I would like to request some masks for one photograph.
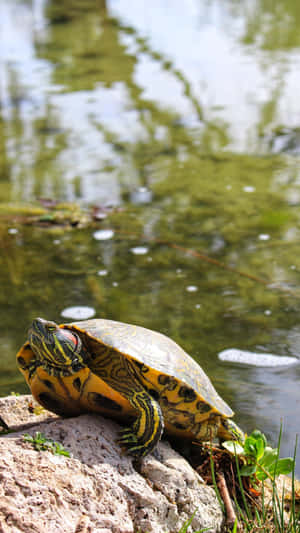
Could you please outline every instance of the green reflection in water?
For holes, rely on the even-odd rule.
[[[167,333],[199,360],[229,398],[231,385],[226,379],[226,368],[217,364],[217,352],[230,346],[253,349],[260,345],[270,351],[278,349],[278,329],[285,330],[297,324],[298,299],[296,288],[292,294],[291,287],[297,282],[298,270],[290,268],[295,262],[298,243],[285,237],[298,223],[298,212],[288,208],[282,199],[284,187],[270,193],[275,159],[257,159],[232,155],[222,159],[191,158],[177,166],[169,160],[169,178],[158,179],[159,169],[154,169],[152,187],[155,199],[151,205],[137,207],[125,202],[122,210],[113,213],[98,227],[110,227],[116,231],[112,240],[98,241],[92,236],[96,228],[78,229],[16,226],[18,233],[9,233],[7,224],[1,225],[1,285],[3,289],[0,296],[2,333],[9,331],[14,343],[5,354],[13,368],[15,352],[24,338],[26,327],[34,316],[41,316],[58,320],[62,309],[72,305],[90,305],[96,308],[97,315],[139,324]],[[134,255],[132,248],[145,244],[150,250],[144,255]],[[243,189],[246,172],[249,192]],[[97,273],[104,269],[108,271],[107,277]],[[6,383],[6,377],[3,373],[1,382]],[[269,240],[260,240],[261,236],[268,236]]]

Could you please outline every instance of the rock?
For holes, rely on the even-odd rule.
[[[0,415],[10,427],[19,427],[17,431],[0,437],[0,532],[7,533],[138,533],[177,533],[184,522],[198,509],[188,533],[210,526],[210,533],[221,531],[223,516],[213,489],[205,485],[199,476],[186,461],[165,441],[161,441],[154,452],[138,462],[123,454],[117,442],[120,425],[97,415],[87,415],[66,419],[55,417],[46,411],[38,415],[37,422],[28,413],[28,401],[32,402],[30,412],[36,404],[30,396],[0,399]],[[71,458],[53,454],[49,451],[36,451],[30,443],[23,440],[24,429],[33,436],[38,431],[44,433],[46,437],[59,442],[71,453]]]
[[[14,430],[29,427],[45,420],[57,418],[57,415],[46,410],[37,403],[31,395],[13,396],[14,395],[0,399],[0,415],[4,423],[8,425],[10,429]]]

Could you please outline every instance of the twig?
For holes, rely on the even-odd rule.
[[[203,253],[198,251],[191,248],[187,248],[178,244],[170,242],[165,240],[153,238],[154,237],[143,236],[142,238],[148,242],[152,242],[156,244],[161,245],[167,246],[178,250],[184,253],[195,257],[201,260],[214,265],[219,268],[223,269],[256,282],[262,284],[266,286],[270,285],[270,280],[264,279],[251,274],[247,272],[241,271],[222,262]],[[133,232],[129,232],[117,229],[116,228],[116,233],[120,235],[124,235],[128,237],[137,238],[141,238],[141,235]]]
[[[226,523],[229,527],[233,527],[237,520],[237,517],[232,504],[226,483],[224,476],[222,472],[218,472],[218,481],[217,483],[218,487],[222,500],[223,500],[226,512]]]
[[[265,280],[267,279],[260,278],[251,274],[234,268],[205,254],[190,248],[186,248],[182,246],[178,245],[174,243],[165,243],[172,247],[182,251],[188,254],[196,257],[208,263],[214,264],[216,266],[225,270],[229,271],[257,282],[265,285],[269,285],[271,281]]]

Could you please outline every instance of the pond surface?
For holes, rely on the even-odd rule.
[[[1,395],[28,390],[15,365],[15,354],[25,340],[30,320],[39,315],[62,323],[64,310],[74,306],[90,307],[96,316],[133,323],[163,332],[173,338],[202,365],[223,397],[236,412],[236,420],[247,432],[259,427],[275,446],[281,422],[283,426],[282,455],[292,455],[299,424],[300,398],[300,365],[265,368],[219,361],[218,352],[230,348],[275,355],[300,357],[300,179],[299,168],[300,140],[300,6],[291,0],[270,3],[263,0],[241,1],[152,0],[151,6],[145,0],[78,1],[10,0],[0,6],[2,33],[0,57],[0,283]],[[69,220],[54,218],[51,210],[72,209]]]

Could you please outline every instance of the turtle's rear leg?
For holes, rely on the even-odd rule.
[[[217,414],[211,414],[211,416],[205,420],[198,422],[192,430],[197,440],[203,441],[208,440],[206,441],[212,440],[219,437],[220,441],[230,440],[234,440],[240,442],[244,442],[245,436],[243,432],[232,420]]]
[[[227,440],[232,440],[237,441],[243,443],[245,440],[245,435],[243,431],[230,419],[225,418],[221,418],[220,424],[218,432],[218,436],[222,441]]]
[[[217,437],[219,432],[220,422],[221,417],[217,415],[211,415],[210,417],[195,424],[194,428],[191,429],[195,436],[196,440],[201,441],[210,441]]]

